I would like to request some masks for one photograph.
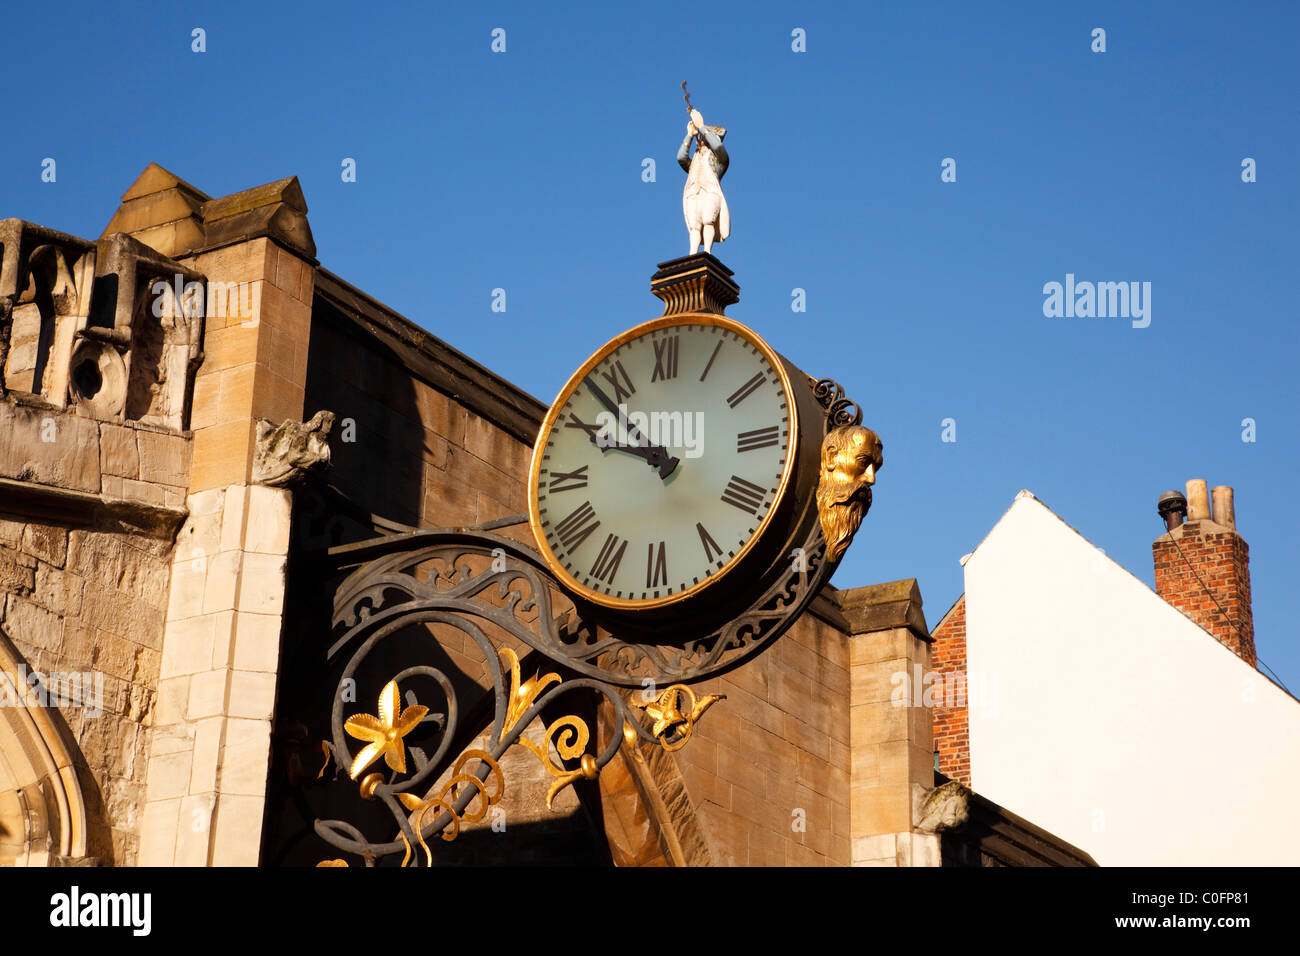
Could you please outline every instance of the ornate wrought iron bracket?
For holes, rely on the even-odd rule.
[[[629,641],[556,610],[568,600],[535,550],[487,529],[448,529],[399,534],[330,550],[339,561],[365,560],[337,588],[334,604],[335,640],[327,653],[331,661],[345,662],[335,694],[331,722],[333,762],[360,783],[361,795],[387,807],[397,830],[395,838],[374,842],[346,820],[316,820],[315,832],[338,850],[360,856],[368,864],[400,852],[406,865],[418,844],[428,864],[434,861],[427,842],[435,836],[453,840],[464,822],[479,821],[500,798],[504,782],[498,760],[516,742],[532,748],[555,778],[548,800],[580,778],[595,779],[625,739],[616,732],[599,753],[587,751],[591,733],[583,720],[571,714],[551,723],[541,749],[520,736],[545,707],[574,692],[594,692],[609,701],[625,736],[676,749],[685,744],[696,722],[716,698],[697,699],[687,685],[728,670],[775,641],[805,609],[830,574],[820,528],[814,526],[787,572],[747,609],[713,632],[670,644]],[[346,714],[350,694],[373,651],[412,625],[431,625],[458,630],[481,657],[491,682],[493,713],[487,748],[451,753],[462,717],[453,681],[441,668],[424,664],[410,665],[388,678],[375,715]],[[417,703],[401,708],[400,685],[421,677],[436,683],[446,701],[432,758],[408,774],[403,737],[425,718],[427,707]],[[521,680],[515,652],[492,636],[502,631],[578,676],[565,680],[556,672]],[[662,689],[654,701],[638,708],[623,689],[648,685]],[[367,768],[382,756],[392,775],[388,778]],[[548,754],[551,743],[565,764],[557,765]],[[368,741],[355,755],[351,738]],[[441,788],[433,788],[451,767],[451,774]]]

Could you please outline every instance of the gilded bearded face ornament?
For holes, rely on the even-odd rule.
[[[875,432],[860,425],[844,425],[831,430],[822,442],[820,476],[816,496],[821,526],[827,545],[827,559],[837,563],[847,549],[871,504],[875,474],[883,465],[883,446]]]

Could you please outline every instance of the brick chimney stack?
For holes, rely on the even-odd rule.
[[[1156,592],[1253,667],[1256,663],[1250,591],[1248,546],[1236,531],[1232,487],[1218,486],[1210,492],[1204,479],[1186,482],[1186,497],[1173,490],[1160,495],[1158,509],[1168,528],[1153,544]]]

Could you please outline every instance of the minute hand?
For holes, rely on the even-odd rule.
[[[600,403],[617,416],[619,422],[635,445],[629,446],[615,446],[645,459],[650,466],[658,469],[661,479],[667,479],[679,464],[679,458],[670,456],[665,448],[651,443],[634,425],[629,422],[618,405],[594,382],[587,381],[587,387]]]

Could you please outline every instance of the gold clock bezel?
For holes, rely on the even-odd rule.
[[[610,340],[588,358],[567,381],[548,410],[538,434],[529,466],[528,489],[529,524],[539,552],[554,576],[583,599],[603,607],[621,610],[647,610],[671,605],[696,596],[714,585],[740,564],[762,539],[783,504],[794,473],[799,443],[799,410],[784,359],[751,328],[728,317],[711,313],[678,313],[641,323]],[[726,565],[689,588],[660,598],[641,600],[613,597],[594,590],[577,581],[552,552],[541,524],[538,496],[538,479],[543,452],[560,413],[578,387],[598,364],[627,342],[663,328],[698,325],[714,326],[736,333],[758,349],[779,376],[785,394],[790,424],[788,450],[778,488],[771,506],[755,531],[741,549]]]

